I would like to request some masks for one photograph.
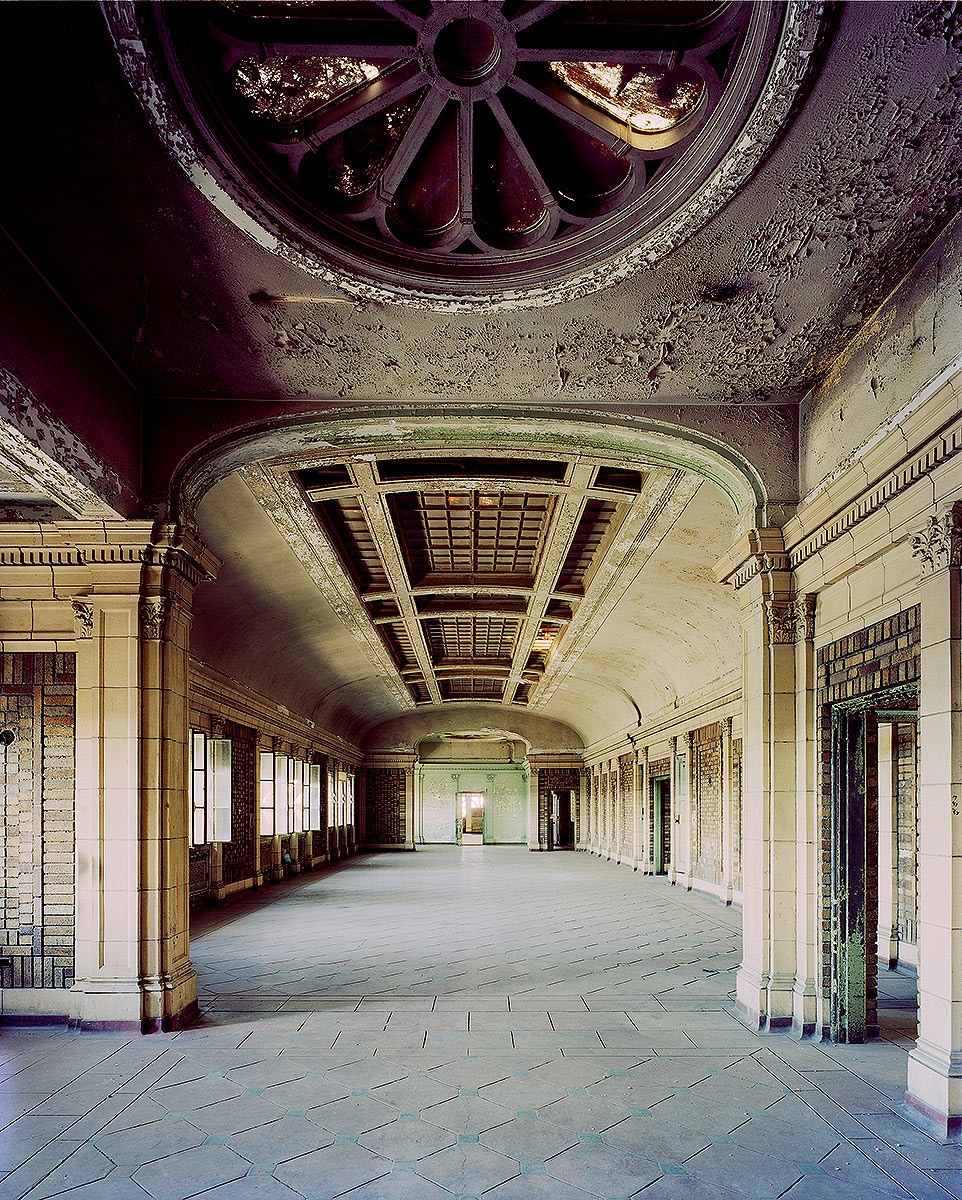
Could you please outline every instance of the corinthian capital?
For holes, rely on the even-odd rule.
[[[920,573],[923,577],[947,567],[962,565],[962,502],[956,502],[945,509],[929,516],[925,526],[912,537],[913,555],[921,559]]]

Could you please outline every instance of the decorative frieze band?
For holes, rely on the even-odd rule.
[[[951,566],[958,567],[962,564],[962,502],[956,502],[943,511],[930,515],[925,525],[912,539],[913,555],[920,559],[920,573],[923,578],[935,572]]]

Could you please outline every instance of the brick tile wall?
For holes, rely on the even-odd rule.
[[[910,722],[900,722],[893,727],[894,744],[898,860],[897,877],[898,899],[898,936],[901,941],[912,945],[917,943],[917,855],[918,847],[916,725]]]
[[[366,826],[368,842],[377,845],[404,844],[404,827],[405,771],[400,768],[369,768],[367,772],[366,795]]]
[[[743,836],[742,819],[743,797],[742,766],[742,739],[733,739],[732,744],[731,783],[732,799],[732,887],[738,891],[743,887],[742,864],[742,842]]]
[[[692,876],[705,881],[719,883],[722,879],[722,796],[721,777],[722,755],[722,727],[716,723],[695,730],[692,734],[692,753],[694,757],[694,795],[692,799],[695,815]]]
[[[224,726],[224,736],[231,741],[231,764],[232,786],[231,841],[223,845],[223,883],[230,883],[252,878],[255,870],[254,856],[255,808],[257,801],[257,785],[256,730],[227,720]]]
[[[621,844],[622,854],[630,854],[632,847],[634,828],[633,824],[634,816],[633,812],[634,796],[633,787],[634,773],[634,757],[630,753],[619,757],[619,780],[621,815]]]
[[[0,726],[16,735],[13,744],[0,751],[4,758],[0,797],[3,843],[0,954],[12,958],[13,966],[0,972],[0,983],[6,987],[70,988],[74,979],[75,733],[75,655],[10,653],[0,655]]]

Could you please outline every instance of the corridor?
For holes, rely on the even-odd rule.
[[[177,1200],[198,1194],[218,1200],[451,1200],[585,1200],[589,1198],[859,1200],[958,1196],[962,1190],[960,1151],[923,1135],[897,1115],[914,1028],[909,979],[880,973],[883,1040],[862,1046],[822,1045],[751,1033],[734,1018],[731,1001],[740,942],[740,913],[698,895],[625,871],[583,854],[532,854],[519,848],[436,848],[412,854],[370,855],[280,884],[194,918],[191,948],[204,1018],[193,1029],[143,1037],[4,1028],[0,1042],[0,1200],[70,1195],[73,1200]]]

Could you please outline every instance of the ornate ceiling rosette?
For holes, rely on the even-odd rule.
[[[713,215],[750,173],[777,134],[800,88],[818,33],[822,5],[725,0],[580,3],[469,2],[319,3],[308,0],[240,0],[217,2],[104,5],[129,75],[186,168],[208,173],[208,193],[266,245],[353,294],[452,309],[538,305],[582,295],[660,258]]]

